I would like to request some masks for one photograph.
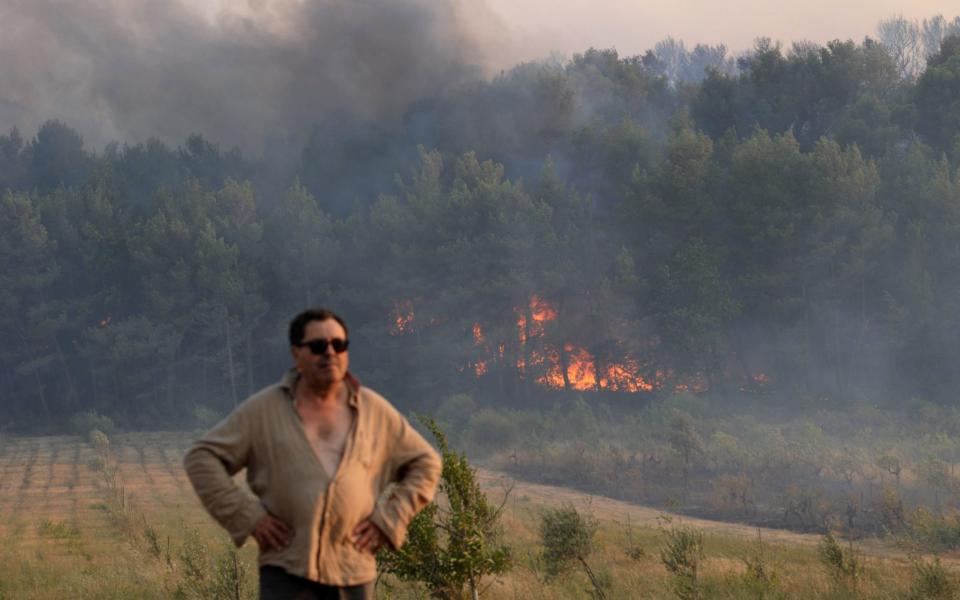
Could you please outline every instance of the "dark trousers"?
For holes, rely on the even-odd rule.
[[[360,585],[340,587],[321,584],[297,576],[291,575],[281,568],[272,566],[265,566],[260,568],[260,600],[374,600],[375,596],[374,587],[374,582]]]

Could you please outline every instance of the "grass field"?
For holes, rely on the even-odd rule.
[[[256,586],[255,545],[249,542],[239,553],[232,553],[226,536],[201,509],[182,470],[181,460],[192,433],[116,433],[106,446],[82,437],[3,437],[0,446],[0,598],[253,598]],[[540,558],[538,519],[544,507],[569,503],[598,520],[597,548],[587,560],[605,586],[606,598],[678,598],[675,580],[659,559],[670,525],[663,525],[661,512],[561,488],[511,481],[495,473],[480,471],[482,482],[494,499],[502,498],[505,489],[512,488],[503,512],[504,532],[515,562],[510,573],[486,587],[484,598],[590,598],[591,583],[576,567],[559,579],[545,580]],[[917,596],[922,570],[897,545],[877,540],[858,543],[855,550],[864,566],[856,576],[833,575],[817,556],[818,536],[768,530],[758,530],[740,525],[683,519],[682,524],[704,531],[705,551],[695,590],[703,598],[951,598],[928,590]],[[378,588],[380,597],[411,598],[424,596],[408,583],[386,582]],[[759,555],[769,576],[751,576]],[[956,560],[948,556],[942,559],[948,573],[960,568]]]

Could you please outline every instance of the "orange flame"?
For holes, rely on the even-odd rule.
[[[529,303],[529,311],[532,322],[528,324],[525,311],[519,308],[515,309],[518,314],[517,324],[518,330],[518,336],[521,346],[525,344],[529,337],[542,337],[544,333],[543,323],[557,319],[557,312],[547,301],[536,295],[531,295]]]
[[[627,393],[650,392],[657,389],[673,389],[677,391],[702,391],[706,389],[706,380],[701,376],[677,382],[671,370],[657,370],[652,380],[645,379],[641,365],[636,359],[626,356],[615,362],[600,363],[586,348],[569,342],[559,346],[546,343],[545,323],[558,319],[558,311],[546,300],[538,295],[531,295],[528,306],[515,309],[519,350],[515,364],[521,378],[527,371],[536,375],[536,383],[550,388],[583,391],[602,390]],[[480,323],[474,323],[471,330],[474,346],[481,348],[488,356],[465,365],[462,370],[469,368],[479,378],[488,373],[492,362],[503,361],[507,353],[506,344],[497,340],[489,340]],[[392,334],[397,335],[411,332],[413,317],[412,302],[398,302],[394,310],[395,326]],[[758,375],[753,380],[758,383],[770,381],[765,375]],[[538,340],[537,344],[526,345],[533,340]]]
[[[563,369],[560,352],[556,350],[548,350],[545,355],[535,350],[530,353],[529,363],[522,357],[517,360],[517,369],[522,374],[528,368],[547,366],[544,373],[536,379],[537,383],[555,389],[571,389],[582,391],[601,389],[628,392],[651,391],[659,385],[645,381],[639,374],[640,368],[636,361],[628,359],[608,365],[603,372],[598,373],[595,358],[584,348],[567,342],[563,348],[566,360],[566,374]],[[548,301],[537,295],[532,295],[529,304],[529,313],[517,308],[518,339],[522,348],[532,338],[541,338],[545,335],[544,323],[558,319],[558,312]]]
[[[564,348],[567,358],[566,382],[564,378],[560,358],[557,354],[551,353],[547,358],[549,365],[547,373],[536,380],[539,384],[556,389],[564,389],[568,381],[570,388],[578,391],[603,390],[635,393],[643,391],[652,391],[657,386],[646,381],[639,373],[639,364],[634,360],[626,359],[621,363],[610,364],[597,380],[596,360],[586,349],[567,344]]]
[[[740,386],[740,391],[745,391],[756,390],[765,387],[771,383],[771,378],[764,372],[751,376],[749,381]]]
[[[481,345],[484,343],[485,339],[482,329],[479,323],[475,323],[473,326],[473,336],[475,345]]]
[[[585,391],[597,388],[597,381],[595,363],[595,359],[589,352],[582,348],[574,348],[572,345],[568,344],[563,348],[568,357],[567,377],[571,388],[580,391]]]
[[[98,325],[102,328],[108,326],[112,321],[112,314],[108,314],[104,319],[100,320]]]
[[[608,366],[605,376],[601,378],[600,383],[602,388],[614,391],[620,391],[634,393],[642,391],[649,392],[654,390],[654,384],[648,382],[638,375],[639,365],[634,360],[628,360],[623,363],[612,364]]]
[[[708,386],[705,377],[701,374],[696,374],[692,379],[676,383],[673,388],[675,392],[684,392],[689,391],[698,393],[707,390]]]
[[[412,330],[411,324],[414,318],[413,306],[411,301],[403,301],[395,304],[394,311],[394,325],[391,331],[391,335],[402,335],[408,333]]]
[[[557,312],[551,305],[537,295],[533,295],[530,299],[530,308],[533,321],[538,322],[551,321],[557,318]]]

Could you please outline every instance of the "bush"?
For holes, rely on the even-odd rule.
[[[713,488],[712,503],[714,508],[723,515],[729,515],[738,514],[743,516],[756,515],[756,503],[754,499],[753,483],[746,474],[742,473],[737,475],[727,474],[721,474],[713,482]]]
[[[593,519],[580,513],[573,505],[567,504],[560,508],[545,510],[541,518],[540,529],[541,539],[544,549],[542,556],[548,577],[557,577],[565,571],[571,562],[587,557],[594,550],[594,537],[599,524]]]
[[[106,461],[104,457],[99,455],[96,455],[89,458],[86,463],[87,468],[92,471],[97,472],[104,471],[107,465]]]
[[[519,431],[516,420],[509,415],[488,408],[484,408],[473,414],[469,421],[466,437],[469,447],[477,453],[486,454],[498,450],[504,450],[516,444],[519,439]]]
[[[85,436],[92,430],[98,430],[108,435],[114,434],[117,430],[116,426],[110,418],[106,416],[100,415],[94,410],[89,410],[76,413],[70,417],[69,424],[69,431],[74,435]]]
[[[955,549],[960,547],[960,515],[950,514],[943,516],[938,516],[921,506],[911,513],[907,521],[907,528],[909,536],[917,543],[928,548],[945,549]]]
[[[779,577],[776,566],[769,558],[758,529],[757,543],[752,553],[744,558],[745,570],[742,576],[742,583],[745,590],[750,596],[761,599],[777,597],[783,595],[778,592]]]
[[[873,512],[877,526],[881,529],[881,533],[887,534],[898,533],[903,529],[906,523],[904,504],[897,492],[890,488],[885,487],[882,492],[874,501]]]
[[[908,600],[955,600],[958,596],[957,585],[943,567],[938,557],[934,556],[932,560],[926,561],[919,557],[913,558],[914,575]]]
[[[455,394],[445,398],[436,411],[436,418],[439,425],[454,434],[459,435],[466,429],[467,425],[471,418],[477,410],[476,404],[470,395],[466,394]]]
[[[676,596],[682,600],[700,600],[703,596],[700,580],[700,571],[704,556],[704,539],[702,531],[689,526],[673,525],[671,518],[662,518],[668,526],[663,528],[664,538],[664,544],[660,553],[661,562],[673,576],[672,587]]]
[[[597,522],[588,516],[581,515],[573,505],[566,504],[560,508],[546,509],[543,513],[540,526],[541,540],[544,547],[542,555],[548,578],[560,576],[572,562],[579,562],[588,576],[593,586],[593,595],[598,598],[605,598],[604,589],[610,585],[610,580],[597,577],[586,560],[595,547],[594,537],[598,527]]]
[[[173,595],[176,599],[191,600],[233,600],[252,599],[256,596],[256,592],[248,580],[248,566],[240,560],[236,548],[227,540],[223,540],[221,552],[215,554],[201,541],[199,533],[195,530],[190,530],[179,553],[179,564],[180,580]]]
[[[855,591],[863,574],[864,566],[861,558],[856,552],[851,543],[846,550],[839,544],[829,530],[821,540],[818,547],[818,552],[821,563],[826,567],[831,576],[836,582],[847,585]]]
[[[462,598],[467,586],[474,598],[478,597],[482,577],[505,573],[511,566],[510,549],[500,542],[501,533],[500,518],[502,508],[491,505],[476,480],[475,472],[464,455],[450,449],[446,437],[433,420],[422,416],[421,421],[434,436],[443,460],[443,467],[438,492],[446,498],[446,506],[442,508],[435,502],[428,504],[409,524],[407,542],[398,550],[385,549],[378,554],[378,570],[392,574],[401,580],[424,583],[434,598]]]
[[[93,429],[88,432],[88,439],[91,444],[97,451],[101,455],[109,453],[110,441],[106,433],[101,430]]]
[[[602,428],[589,404],[582,397],[578,397],[574,400],[557,406],[549,417],[551,421],[549,431],[557,439],[568,441],[575,440],[581,440],[587,442],[597,442],[601,437]]]
[[[75,539],[79,539],[81,534],[79,529],[75,524],[71,524],[64,521],[52,521],[48,519],[42,519],[38,525],[37,532],[41,537],[48,537],[59,540]]]

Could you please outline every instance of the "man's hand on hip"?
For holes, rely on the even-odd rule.
[[[386,535],[369,519],[365,519],[353,530],[353,537],[354,545],[357,551],[374,553],[382,546],[388,542]]]
[[[261,551],[281,550],[289,545],[294,531],[285,523],[269,514],[267,514],[256,525],[251,535],[256,539]]]

